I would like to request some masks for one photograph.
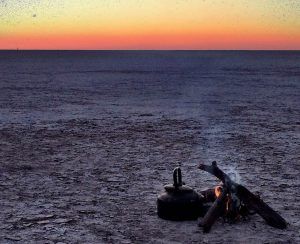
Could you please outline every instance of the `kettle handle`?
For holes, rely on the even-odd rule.
[[[180,186],[182,186],[182,175],[180,167],[176,167],[173,172],[173,177],[174,185],[176,188]]]

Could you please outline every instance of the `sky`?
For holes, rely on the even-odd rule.
[[[300,0],[83,0],[0,0],[0,49],[122,49],[168,49],[185,50],[189,49],[206,50],[229,50],[236,49],[259,50],[263,49],[300,50]]]

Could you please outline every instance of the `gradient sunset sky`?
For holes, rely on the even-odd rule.
[[[20,0],[0,0],[0,49],[136,49],[262,49],[300,49],[300,0]]]

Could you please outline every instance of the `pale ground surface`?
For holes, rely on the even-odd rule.
[[[68,62],[62,57],[50,56],[42,59],[23,57],[17,59],[11,54],[0,64],[0,243],[202,243],[300,243],[300,176],[300,131],[300,55],[276,55],[268,57],[258,54],[233,55],[232,60],[200,55],[179,57],[169,54],[137,59],[125,55],[120,58],[115,54],[108,54],[108,60],[92,56],[72,58]],[[263,199],[284,216],[290,224],[287,230],[278,230],[266,225],[259,216],[252,216],[250,220],[231,225],[217,221],[210,234],[203,234],[196,221],[184,222],[172,222],[159,219],[156,214],[156,197],[166,183],[171,183],[171,173],[174,167],[181,165],[185,182],[197,190],[212,186],[217,182],[212,176],[197,169],[198,162],[209,163],[215,159],[226,173],[234,168],[240,175],[242,183],[254,192],[258,191]],[[263,68],[256,63],[258,58],[262,58]],[[133,69],[134,65],[140,65],[138,70]],[[116,68],[112,65],[117,58]]]

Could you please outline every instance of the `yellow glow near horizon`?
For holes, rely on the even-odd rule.
[[[253,49],[270,46],[279,49],[300,49],[300,1],[290,0],[250,0],[142,0],[87,0],[83,1],[75,0],[71,1],[63,0],[25,0],[21,1],[13,0],[9,1],[1,0],[0,4],[1,8],[0,17],[0,48],[25,48],[68,49],[67,43],[72,41],[72,48],[85,49],[94,48],[98,49],[113,48],[119,49],[123,47],[148,49],[163,48],[168,49],[167,42],[171,43],[169,48],[190,49],[222,49],[242,48]],[[164,39],[165,44],[159,43],[159,38]],[[211,39],[213,45],[208,45]],[[31,40],[29,44],[25,42]],[[113,45],[109,45],[110,40]]]

